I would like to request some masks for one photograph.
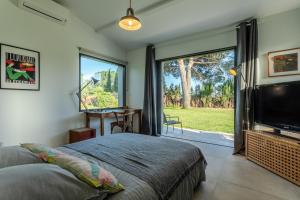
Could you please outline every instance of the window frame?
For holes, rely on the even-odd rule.
[[[186,54],[177,56],[169,57],[155,60],[157,61],[155,62],[159,62],[161,63],[166,61],[173,60],[177,59],[190,57],[202,55],[208,54],[215,53],[223,51],[233,50],[235,53],[235,63],[237,59],[237,46],[230,46],[228,47],[227,47],[215,49],[204,51],[194,53]]]
[[[230,50],[234,51],[235,58],[234,59],[234,65],[237,66],[238,61],[237,59],[238,55],[237,46],[227,46],[229,47],[220,48],[204,51],[193,53],[176,56],[159,59],[155,60],[159,69],[162,70],[162,63],[166,61],[173,60],[177,59],[190,57],[208,54],[215,53],[223,51],[230,51]],[[161,119],[161,123],[162,121],[163,101],[163,91],[162,86],[163,82],[162,81],[163,74],[160,70],[159,79],[160,77],[160,83],[159,85],[158,83],[156,88],[159,94],[157,98],[158,98],[159,105],[161,112],[161,116],[160,114]],[[236,76],[233,78],[234,82],[234,109],[234,123],[235,123],[237,116],[236,118],[236,113],[237,85],[237,76]],[[236,131],[236,127],[234,124],[234,134]]]
[[[126,107],[126,81],[127,67],[126,65],[111,61],[107,59],[100,58],[86,54],[82,53],[79,53],[79,87],[78,91],[79,95],[79,112],[91,111],[96,110],[102,111],[110,109],[116,109]],[[123,67],[124,71],[123,76],[123,89],[122,87],[123,93],[123,106],[117,107],[111,107],[95,109],[88,109],[86,110],[81,108],[81,67],[82,69],[81,62],[81,58],[84,57],[92,59],[106,62],[111,63],[117,65],[121,67]]]

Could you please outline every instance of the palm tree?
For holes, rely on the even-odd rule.
[[[221,97],[220,97],[222,105],[224,106],[222,107],[228,108],[233,106],[234,87],[234,84],[232,79],[227,79],[229,80],[225,81],[221,87]]]
[[[204,82],[201,86],[200,92],[201,98],[202,102],[203,100],[204,107],[209,107],[211,106],[212,98],[213,90],[214,92],[213,84],[209,82]]]

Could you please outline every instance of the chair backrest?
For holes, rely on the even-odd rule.
[[[115,116],[117,122],[119,125],[120,117],[122,121],[125,122],[125,119],[129,120],[127,121],[133,120],[133,116],[135,113],[134,111],[130,110],[122,110],[124,111],[113,112]]]
[[[167,123],[167,119],[165,113],[163,111],[163,123]]]

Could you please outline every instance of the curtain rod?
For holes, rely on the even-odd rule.
[[[240,28],[240,25],[236,26],[234,27],[238,29]],[[247,22],[246,26],[250,26],[252,24],[248,23]]]
[[[245,22],[246,22],[246,26],[250,26],[251,25],[251,21],[256,18],[250,18],[249,20],[245,20],[244,22],[239,23],[239,25],[235,26],[235,28],[240,28],[240,24]]]
[[[79,52],[83,54],[87,54],[86,55],[94,57],[108,61],[118,64],[124,65],[128,65],[128,62],[126,61],[121,60],[113,57],[102,54],[92,50],[87,49],[82,47],[78,47]]]
[[[242,27],[239,25],[238,26],[234,27],[238,29]],[[251,26],[251,24],[249,23],[247,24],[245,25],[247,26]]]

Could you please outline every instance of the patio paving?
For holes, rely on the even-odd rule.
[[[194,141],[199,142],[211,144],[214,144],[229,147],[233,147],[233,135],[228,135],[230,134],[211,132],[207,131],[195,130],[187,129],[183,129],[183,135],[180,128],[175,128],[173,132],[173,129],[169,127],[168,133],[166,133],[166,127],[163,127],[163,131],[162,136],[167,137],[178,138],[186,140]]]

